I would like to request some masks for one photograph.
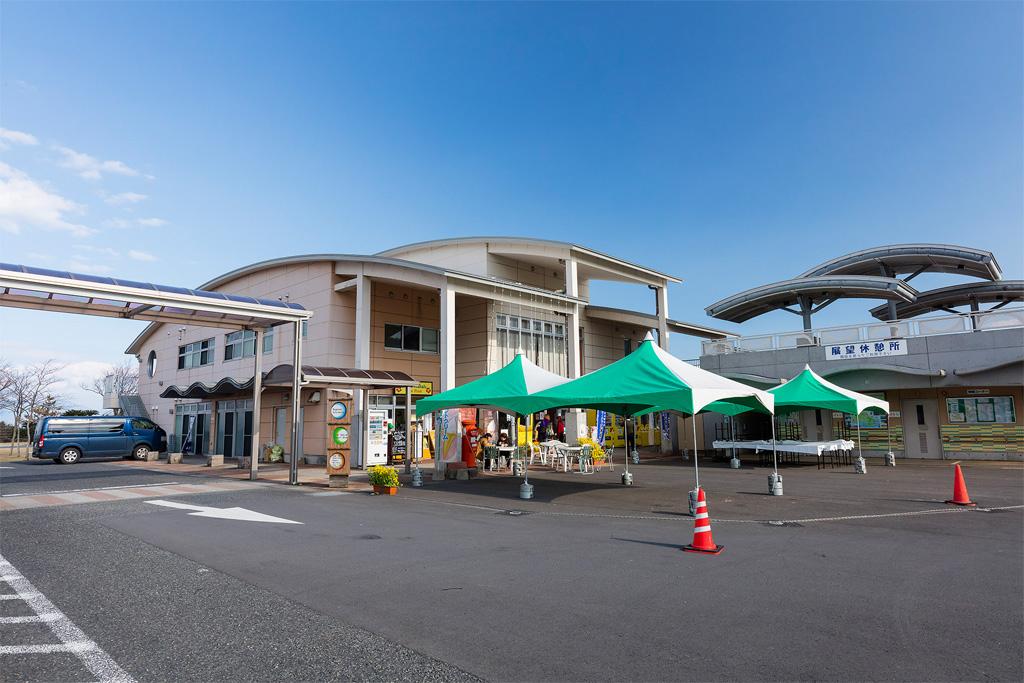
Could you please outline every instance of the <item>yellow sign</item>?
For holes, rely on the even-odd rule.
[[[418,385],[412,388],[411,396],[428,396],[433,394],[433,385],[432,381],[420,381]],[[394,391],[394,395],[400,395],[404,396],[406,393],[406,387],[396,387]]]

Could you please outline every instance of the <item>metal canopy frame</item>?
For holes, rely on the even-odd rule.
[[[917,291],[904,281],[890,277],[859,275],[828,275],[805,277],[782,281],[754,288],[728,297],[709,306],[705,309],[708,316],[739,323],[773,310],[782,310],[801,316],[805,330],[811,330],[811,316],[840,298],[878,299],[911,302],[917,299]],[[799,309],[789,308],[795,304]]]
[[[301,356],[301,325],[314,314],[299,304],[230,294],[53,270],[23,265],[0,263],[0,306],[42,311],[203,326],[227,329],[252,329],[256,332],[255,349],[262,349],[262,335],[266,328],[288,323],[294,325],[295,363],[298,367]],[[255,480],[257,475],[261,381],[261,353],[256,352],[253,395],[255,417],[252,441],[250,479]],[[298,440],[298,427],[300,376],[296,371],[292,379],[294,388],[292,402],[293,416],[292,445]],[[297,473],[289,479],[292,484],[297,484]]]
[[[980,282],[956,285],[920,292],[915,301],[895,304],[895,313],[899,320],[906,319],[940,310],[955,314],[961,314],[954,307],[969,306],[972,312],[980,311],[980,304],[996,304],[988,310],[996,310],[1014,302],[1024,301],[1024,280],[1000,280],[993,282]],[[879,306],[868,311],[873,317],[884,320],[891,314],[887,306]]]

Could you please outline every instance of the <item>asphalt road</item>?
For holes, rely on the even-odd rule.
[[[176,502],[223,508],[236,506],[296,521],[302,525],[267,524],[201,517],[139,501],[61,506],[2,512],[2,554],[127,673],[138,680],[414,679],[573,680],[1021,680],[1024,619],[1024,515],[1019,507],[987,512],[946,508],[926,494],[932,482],[948,481],[948,469],[875,473],[871,501],[858,500],[865,478],[792,469],[786,486],[807,489],[781,499],[743,497],[755,480],[727,479],[737,472],[708,470],[701,478],[708,490],[715,540],[727,549],[714,557],[679,552],[691,535],[692,521],[652,490],[615,489],[598,477],[585,486],[570,477],[537,478],[538,490],[570,490],[549,500],[522,502],[508,496],[510,478],[403,490],[396,496],[322,495],[281,487],[167,498]],[[48,654],[2,658],[6,679],[80,680],[73,656]],[[1009,506],[1024,504],[1020,468],[978,468],[970,476],[972,496]],[[666,464],[664,470],[639,468],[638,481],[686,482],[686,470]],[[757,521],[773,505],[787,512],[767,519],[821,519],[777,526]],[[0,471],[0,493],[8,494],[7,479],[30,476],[20,469]],[[86,466],[100,471],[133,469],[108,464]],[[835,508],[846,512],[840,520],[821,515]],[[716,498],[727,520],[716,523]],[[816,483],[829,495],[808,495]]]

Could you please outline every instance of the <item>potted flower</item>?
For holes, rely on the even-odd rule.
[[[602,446],[595,440],[588,437],[582,437],[578,439],[580,445],[586,446],[589,445],[592,449],[592,457],[595,462],[604,462],[606,459],[606,453]]]
[[[370,468],[368,472],[370,481],[375,495],[396,495],[399,485],[398,474],[396,468],[379,465],[375,465]]]

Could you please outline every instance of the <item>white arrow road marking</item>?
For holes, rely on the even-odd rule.
[[[194,511],[189,513],[192,516],[208,517],[257,522],[289,524],[304,524],[302,523],[249,510],[239,507],[221,508],[193,505],[163,500],[146,500],[145,503],[166,507]]]

